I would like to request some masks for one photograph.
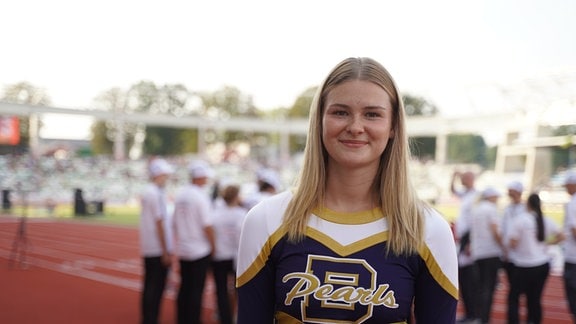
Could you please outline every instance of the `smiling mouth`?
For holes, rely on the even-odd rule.
[[[341,143],[348,146],[361,146],[367,144],[367,142],[366,141],[350,140],[340,140]]]

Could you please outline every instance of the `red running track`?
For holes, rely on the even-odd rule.
[[[16,323],[20,324],[37,323],[51,324],[58,323],[98,324],[102,323],[115,324],[138,323],[142,267],[138,248],[138,232],[136,228],[97,224],[85,220],[27,219],[23,240],[18,240],[20,217],[0,217],[0,323]],[[560,276],[549,277],[544,294],[544,323],[557,324],[571,323],[567,310]],[[175,323],[175,293],[178,283],[177,275],[172,275],[162,307],[161,324]],[[203,319],[206,324],[217,324],[215,313],[215,287],[209,277],[205,292]],[[501,280],[493,308],[493,324],[504,323],[506,308],[505,296],[507,289],[505,280]],[[525,309],[520,312],[525,316]],[[11,255],[13,251],[19,252]]]

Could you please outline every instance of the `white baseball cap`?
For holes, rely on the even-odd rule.
[[[273,170],[271,169],[264,169],[259,171],[257,175],[259,180],[266,183],[271,186],[277,191],[281,189],[281,183],[279,175]]]
[[[174,172],[174,168],[165,160],[161,158],[157,158],[153,160],[152,160],[149,165],[149,175],[152,177],[156,177],[160,175],[166,175],[173,174]]]
[[[523,186],[521,182],[517,181],[513,181],[508,184],[507,189],[516,191],[517,192],[522,193],[523,189]]]
[[[571,171],[566,174],[566,176],[564,182],[565,185],[572,184],[576,184],[576,172]]]
[[[194,178],[212,178],[214,175],[214,171],[206,161],[200,160],[195,160],[190,163],[188,167],[188,171],[191,177]]]
[[[484,190],[483,190],[482,194],[482,198],[499,197],[500,195],[500,194],[496,189],[492,187],[489,187]]]

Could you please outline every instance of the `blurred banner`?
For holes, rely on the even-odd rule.
[[[20,136],[19,121],[18,117],[12,117],[0,116],[0,145],[15,145],[19,144],[20,140]]]

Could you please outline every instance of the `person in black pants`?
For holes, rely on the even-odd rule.
[[[470,255],[470,232],[466,232],[460,240],[460,247],[458,256],[459,260],[459,268],[458,273],[461,299],[464,306],[464,318],[457,321],[457,323],[469,323],[479,318],[478,299],[478,271],[477,264],[472,259]]]
[[[235,296],[235,289],[231,292],[229,288],[230,284],[235,278],[235,261],[238,249],[241,227],[247,211],[242,205],[240,198],[240,186],[231,184],[227,186],[223,189],[221,194],[224,204],[221,204],[215,208],[213,224],[215,236],[216,247],[216,251],[213,256],[212,269],[216,286],[218,309],[220,324],[232,324],[233,305],[230,298]]]
[[[167,280],[167,276],[172,262],[170,232],[167,228],[167,211],[165,187],[169,175],[173,173],[173,169],[164,159],[156,159],[151,161],[149,166],[150,182],[141,195],[140,228],[140,243],[144,266],[143,287],[141,297],[141,324],[157,324],[160,312],[162,299]]]
[[[197,324],[201,323],[201,310],[205,281],[211,258],[209,255],[196,260],[186,260],[181,258],[179,262],[180,266],[181,278],[180,287],[177,298],[177,322],[180,324],[187,324],[185,323]]]
[[[563,240],[565,236],[555,223],[542,214],[540,197],[536,194],[531,194],[527,201],[527,211],[519,215],[512,224],[509,238],[510,258],[514,264],[508,303],[508,324],[519,324],[519,308],[518,297],[520,293],[524,293],[526,297],[528,323],[540,324],[543,317],[541,301],[543,290],[550,271],[550,257],[547,252],[547,245],[556,244]]]
[[[173,224],[175,232],[176,249],[180,267],[180,285],[176,302],[177,310],[177,324],[201,324],[202,301],[206,275],[209,267],[212,254],[215,250],[214,235],[212,224],[213,209],[211,200],[204,188],[213,175],[213,171],[207,162],[199,160],[191,162],[188,168],[190,180],[177,191],[174,203]]]
[[[468,323],[473,322],[479,319],[478,288],[478,271],[477,266],[471,255],[470,245],[471,215],[472,207],[477,198],[478,193],[475,187],[475,174],[470,171],[465,172],[454,172],[451,180],[450,189],[453,194],[460,199],[460,204],[459,213],[455,222],[454,235],[459,244],[458,261],[459,269],[458,271],[460,296],[463,303],[465,313],[463,318],[459,319],[456,323]],[[457,180],[460,180],[461,186],[459,191],[457,187]]]
[[[161,308],[161,301],[165,288],[168,274],[170,267],[165,265],[161,257],[144,257],[144,286],[142,292],[141,310],[142,312],[142,324],[157,324]]]

